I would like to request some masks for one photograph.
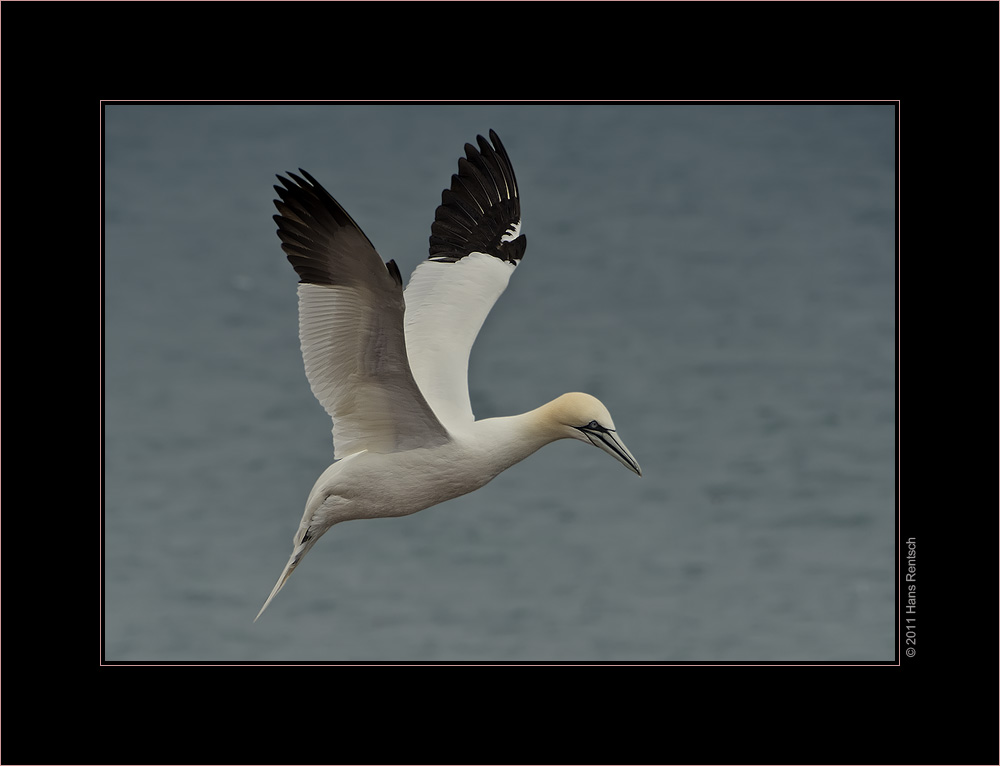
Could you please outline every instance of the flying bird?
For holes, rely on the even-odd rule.
[[[306,171],[279,176],[276,222],[282,249],[301,280],[298,286],[300,344],[310,388],[333,421],[334,462],[319,477],[309,495],[288,562],[254,621],[258,619],[308,552],[333,525],[346,520],[404,516],[479,489],[503,471],[553,441],[570,437],[599,447],[641,477],[640,466],[619,437],[607,408],[595,396],[571,392],[522,415],[475,420],[466,383],[470,350],[487,315],[523,257],[527,238],[521,232],[520,196],[511,162],[497,134],[490,130],[490,141],[477,135],[478,148],[468,144],[434,217],[428,257],[415,269],[404,292],[400,271],[393,260],[384,263],[371,242],[340,204]]]

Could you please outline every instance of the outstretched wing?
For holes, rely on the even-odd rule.
[[[473,422],[474,418],[469,397],[467,377],[469,354],[482,324],[524,254],[526,239],[520,232],[520,200],[515,176],[508,155],[496,133],[490,130],[491,144],[477,135],[478,148],[465,144],[466,157],[458,159],[459,173],[452,176],[451,188],[444,190],[431,230],[429,259],[417,266],[406,288],[405,336],[413,376],[438,418],[449,428]]]
[[[278,177],[284,187],[274,186],[281,200],[274,200],[279,214],[274,216],[284,252],[299,276],[299,333],[306,374],[314,394],[332,418],[335,459],[364,450],[381,453],[438,445],[451,438],[421,393],[409,368],[404,337],[402,280],[394,261],[384,263],[367,237],[335,199],[305,171],[300,171],[304,179],[289,172],[290,180]]]

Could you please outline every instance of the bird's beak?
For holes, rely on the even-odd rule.
[[[588,438],[591,443],[614,457],[620,462],[641,477],[641,470],[639,465],[628,449],[617,435],[615,431],[608,429],[595,430],[587,428],[578,429]]]

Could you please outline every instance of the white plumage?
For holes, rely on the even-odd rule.
[[[320,476],[309,495],[288,562],[257,617],[261,615],[309,549],[331,526],[344,520],[407,515],[482,487],[499,473],[556,439],[573,438],[596,445],[641,476],[640,467],[617,435],[607,408],[591,395],[572,392],[522,415],[475,421],[466,377],[471,347],[489,311],[506,287],[524,252],[519,193],[509,158],[497,135],[490,130],[492,145],[479,135],[478,150],[470,144],[436,212],[430,240],[430,257],[416,268],[404,293],[395,262],[383,263],[367,237],[333,197],[307,173],[279,179],[276,222],[283,249],[299,276],[299,334],[310,389],[333,420],[334,463]]]
[[[407,349],[414,349],[410,363],[413,375],[421,391],[442,423],[448,427],[474,422],[467,382],[468,363],[472,346],[490,309],[505,289],[516,265],[482,253],[472,253],[467,257],[452,263],[425,261],[416,268],[404,293],[406,304],[404,325]]]

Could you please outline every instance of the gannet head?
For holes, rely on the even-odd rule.
[[[638,463],[618,436],[608,409],[596,398],[586,393],[567,393],[550,403],[548,416],[555,422],[560,438],[573,438],[592,444],[613,456],[629,469],[641,476],[641,470]]]

